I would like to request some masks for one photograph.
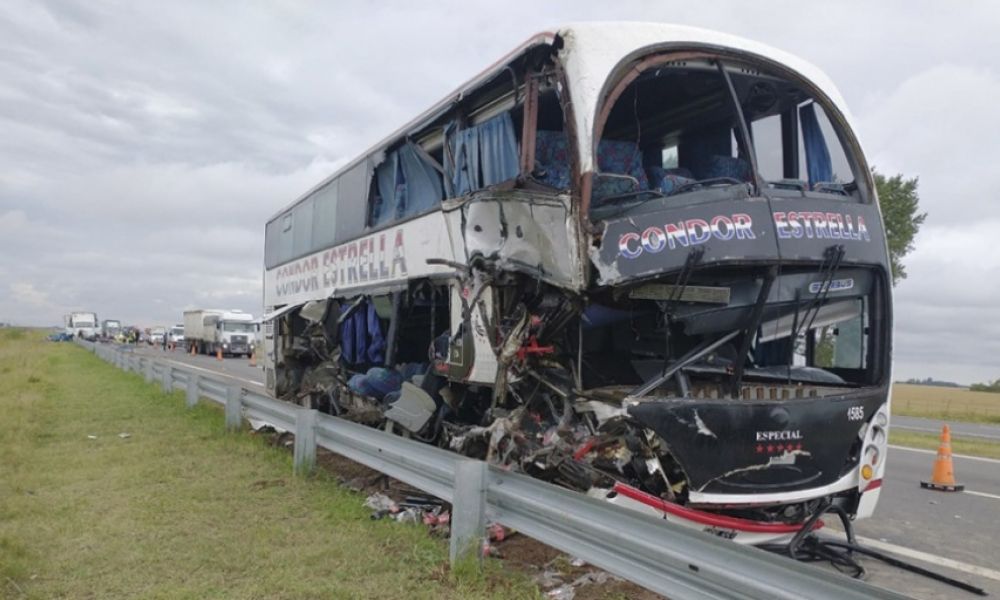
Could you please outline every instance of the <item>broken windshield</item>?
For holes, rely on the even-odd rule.
[[[880,288],[873,270],[853,267],[821,273],[808,269],[787,268],[777,275],[764,268],[747,277],[726,269],[703,270],[690,275],[686,283],[679,277],[650,282],[596,296],[584,314],[583,339],[584,388],[628,386],[630,395],[719,397],[753,394],[755,386],[781,383],[829,388],[872,384],[875,378],[870,355],[876,294]],[[787,388],[774,394],[811,393],[807,390]]]
[[[611,109],[596,149],[597,171],[594,175],[591,201],[592,217],[599,219],[654,201],[671,205],[682,197],[707,201],[723,196],[767,195],[833,198],[859,201],[851,162],[838,133],[822,107],[801,84],[750,66],[725,63],[725,74],[714,60],[688,60],[672,62],[645,70],[623,90]],[[756,191],[757,184],[768,189]]]

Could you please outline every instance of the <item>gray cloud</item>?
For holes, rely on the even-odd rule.
[[[0,4],[0,290],[0,320],[40,324],[57,323],[65,310],[79,308],[146,325],[176,321],[185,307],[208,304],[260,312],[264,220],[333,170],[440,98],[534,32],[572,21],[601,19],[669,21],[723,30],[764,41],[815,62],[837,81],[853,110],[870,159],[884,172],[920,176],[922,203],[931,214],[907,264],[911,276],[896,289],[896,375],[933,376],[969,382],[999,376],[993,302],[1000,290],[1000,257],[993,239],[1000,216],[992,197],[991,173],[1000,158],[1000,119],[991,104],[1000,94],[996,57],[1000,55],[1000,10],[991,2],[968,2],[960,9],[932,2],[770,3],[554,2],[511,2],[489,5],[449,0],[439,4],[338,2],[269,4],[176,2],[156,4],[16,1]]]

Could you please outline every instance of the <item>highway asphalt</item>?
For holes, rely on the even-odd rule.
[[[1000,552],[1000,460],[955,457],[954,462],[956,477],[967,489],[961,493],[948,493],[922,489],[919,482],[930,477],[935,455],[932,451],[892,446],[888,454],[886,476],[874,518],[858,521],[854,527],[861,543],[915,564],[985,588],[993,595],[1000,594],[1000,566],[995,558]],[[925,599],[974,597],[968,593],[901,570],[866,557],[860,561],[869,570],[869,582]],[[141,345],[136,352],[160,357],[197,368],[225,374],[249,386],[262,386],[262,370],[250,366],[246,358],[229,358],[219,361],[209,356],[189,356],[180,351],[168,352]],[[970,423],[949,422],[954,435],[1000,439],[1000,427]],[[910,431],[940,432],[939,421],[894,416],[891,426]],[[829,518],[827,535],[843,539],[833,524],[837,518]]]
[[[953,436],[976,438],[1000,442],[1000,425],[966,422],[948,421],[915,417],[893,416],[891,426],[901,430],[925,433],[940,434],[943,424],[947,423]]]

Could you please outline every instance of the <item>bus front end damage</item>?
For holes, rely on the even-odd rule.
[[[821,508],[831,504],[860,517],[878,494],[886,448],[887,392],[872,361],[883,331],[885,276],[875,269],[812,264],[777,270],[771,265],[702,265],[620,282],[584,293],[547,281],[524,262],[512,262],[495,253],[479,257],[472,268],[459,265],[449,279],[416,281],[381,295],[315,301],[283,315],[277,324],[288,344],[280,353],[276,396],[349,419],[383,428],[625,506],[744,543],[767,543],[791,538]]]

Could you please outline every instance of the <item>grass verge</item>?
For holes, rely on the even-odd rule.
[[[962,454],[990,458],[1000,459],[1000,444],[982,440],[956,437],[952,435],[952,452],[956,454]],[[890,443],[903,446],[932,450],[937,450],[940,444],[939,434],[928,434],[890,429]]]
[[[1000,424],[1000,393],[976,392],[967,389],[895,383],[892,388],[892,413],[896,415],[969,422]]]
[[[42,333],[0,329],[0,474],[0,596],[15,598],[423,598],[534,598],[538,590],[523,578],[500,572],[490,564],[485,575],[453,577],[446,571],[447,547],[441,540],[430,538],[422,527],[370,520],[359,495],[346,491],[324,475],[309,479],[291,477],[291,456],[253,436],[224,434],[221,412],[205,405],[187,411],[180,391],[169,397],[137,376],[123,373],[73,345],[44,342]]]

